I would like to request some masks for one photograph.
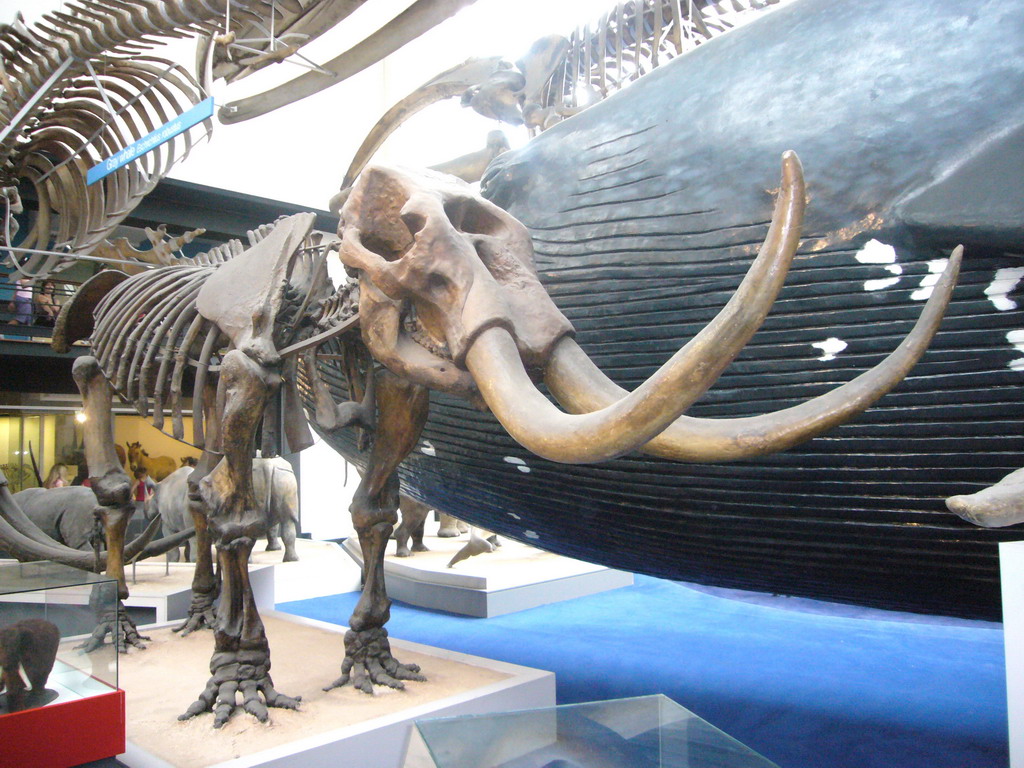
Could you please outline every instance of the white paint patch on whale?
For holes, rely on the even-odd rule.
[[[1014,290],[1024,275],[1024,267],[1000,268],[995,273],[993,280],[984,292],[997,310],[1002,311],[1008,311],[1016,309],[1018,305],[1016,301],[1008,298],[1008,294]]]
[[[1010,361],[1008,365],[1010,369],[1015,371],[1024,372],[1024,329],[1010,330],[1006,335],[1007,341],[1023,356]]]
[[[858,251],[855,257],[860,263],[869,264],[895,264],[896,260],[896,253],[894,248],[875,239],[871,239]]]
[[[819,349],[823,352],[822,356],[816,358],[820,361],[827,361],[835,359],[838,354],[847,348],[847,342],[835,337],[831,337],[823,341],[812,343],[812,346]]]
[[[536,540],[540,538],[539,533],[538,535],[535,531],[529,530],[524,531],[524,536],[532,540]]]
[[[884,268],[896,277],[875,279],[865,281],[864,286],[864,291],[875,291],[884,289],[890,287],[899,283],[903,270],[902,266],[895,264],[889,264]]]
[[[420,452],[428,456],[432,457],[436,457],[436,450],[434,446],[428,441],[425,439],[420,447]]]
[[[864,286],[864,291],[875,291],[884,289],[895,285],[900,281],[900,277],[892,277],[865,281]]]
[[[917,301],[925,301],[931,296],[934,286],[938,281],[948,262],[948,259],[936,259],[928,262],[929,273],[922,278],[919,288],[911,294],[911,299]]]
[[[513,465],[520,471],[524,473],[530,473],[531,471],[530,467],[526,465],[526,462],[522,459],[517,457],[507,456],[503,458],[504,461]]]
[[[871,239],[858,251],[855,257],[862,264],[879,264],[886,265],[886,270],[895,277],[875,279],[864,281],[864,291],[878,291],[896,285],[899,281],[903,271],[903,267],[896,263],[897,255],[893,247],[875,239]]]

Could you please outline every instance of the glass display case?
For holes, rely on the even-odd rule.
[[[414,725],[403,768],[634,768],[777,768],[777,766],[663,695],[641,697],[494,714],[423,720]]]
[[[117,596],[116,581],[107,577],[49,562],[13,563],[0,566],[0,634],[6,628],[29,619],[40,619],[55,625],[60,638],[53,667],[45,686],[51,692],[45,704],[58,703],[108,693],[118,688],[118,662],[116,648],[110,643],[86,655],[77,649],[91,634],[100,615],[116,613]]]
[[[0,742],[3,746],[5,765],[74,765],[124,752],[124,694],[119,688],[117,646],[108,643],[87,654],[80,648],[103,618],[108,621],[117,614],[117,582],[111,578],[49,562],[15,563],[0,564],[0,663],[6,690],[0,697]],[[19,674],[23,683],[18,684],[14,676]]]

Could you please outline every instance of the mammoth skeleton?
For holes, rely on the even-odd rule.
[[[399,493],[398,466],[415,446],[427,417],[430,389],[460,396],[491,412],[508,432],[530,450],[559,462],[599,462],[639,448],[683,459],[718,459],[776,451],[820,433],[863,409],[899,381],[935,333],[955,282],[961,251],[955,251],[912,333],[885,360],[857,379],[807,403],[762,418],[714,421],[682,415],[740,350],[768,313],[799,240],[806,194],[799,160],[789,152],[782,159],[782,182],[768,234],[742,285],[714,321],[633,392],[618,392],[572,340],[573,328],[543,289],[533,263],[532,240],[521,223],[453,177],[375,166],[362,173],[343,209],[338,253],[357,281],[335,289],[326,281],[326,249],[308,243],[312,214],[283,218],[233,258],[218,265],[167,267],[125,279],[97,276],[65,307],[57,327],[60,344],[90,336],[95,356],[76,360],[75,374],[91,417],[86,434],[87,461],[98,497],[117,507],[128,482],[113,453],[108,406],[115,391],[162,427],[164,407],[171,405],[173,434],[182,439],[180,412],[186,369],[193,372],[194,443],[205,451],[188,482],[200,554],[189,630],[212,623],[216,636],[209,683],[182,718],[212,710],[218,727],[239,707],[265,721],[268,707],[297,707],[299,700],[276,692],[271,679],[269,646],[248,583],[247,556],[266,525],[252,492],[251,465],[259,427],[284,421],[292,451],[309,441],[300,412],[298,380],[313,395],[318,428],[331,431],[354,425],[372,432],[372,446],[350,510],[364,555],[364,589],[350,620],[341,675],[328,688],[350,683],[364,691],[424,678],[416,667],[402,664],[391,655],[385,625],[390,614],[383,573],[383,552],[397,520]],[[343,364],[360,401],[335,404],[320,374],[326,360],[315,357],[317,348],[335,338],[347,351]],[[211,599],[215,592],[208,542],[215,544],[223,584],[215,617]],[[107,524],[108,549],[116,549],[124,528],[111,517]],[[566,410],[560,410],[541,392],[542,381]],[[264,456],[278,441],[264,429]],[[264,416],[277,402],[286,418]]]

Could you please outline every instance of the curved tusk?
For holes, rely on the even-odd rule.
[[[139,557],[140,553],[144,551],[161,527],[162,521],[158,514],[148,524],[141,534],[130,542],[125,543],[123,551],[123,560],[127,563]]]
[[[145,535],[144,533],[130,545],[126,545],[124,559],[126,563],[145,559],[163,554],[179,546],[194,536],[196,531],[192,528],[145,543],[145,546],[140,548],[136,546]]]
[[[492,73],[499,62],[500,56],[478,59],[470,59],[439,74],[396,103],[383,115],[369,132],[356,152],[340,186],[342,190],[350,188],[359,174],[388,137],[413,115],[440,101],[460,95],[468,88],[479,83]],[[341,205],[332,203],[331,207],[332,213],[340,209]]]
[[[551,403],[535,386],[526,371],[513,338],[503,327],[492,326],[479,334],[466,354],[465,363],[487,405],[509,434],[531,452],[556,462],[577,464],[598,462],[617,457],[645,443],[660,432],[680,414],[674,409],[669,393],[657,391],[650,379],[633,392],[598,411],[578,415],[564,413]]]
[[[49,560],[91,572],[97,570],[93,553],[76,550],[58,543],[47,537],[24,514],[10,492],[5,479],[0,473],[0,536],[5,548],[19,561]]]
[[[801,164],[794,151],[783,153],[781,189],[766,238],[758,254],[738,288],[716,317],[674,355],[654,374],[673,390],[673,401],[681,413],[707,391],[760,327],[771,308],[785,280],[790,264],[798,246],[805,204],[805,190]],[[560,404],[572,413],[585,413],[602,408],[623,396],[618,394],[595,408],[588,392],[593,386],[592,375],[581,375],[580,370],[588,371],[575,360],[578,355],[586,356],[569,338],[555,348],[545,375],[545,382]]]
[[[805,197],[801,166],[794,152],[783,154],[781,190],[765,242],[740,287],[716,318],[633,393],[609,399],[601,408],[578,408],[586,393],[576,391],[574,376],[561,376],[558,350],[579,349],[573,342],[560,342],[549,366],[549,385],[558,400],[577,415],[561,413],[536,389],[526,373],[508,334],[493,328],[477,337],[465,361],[490,409],[515,439],[536,454],[564,463],[588,463],[606,460],[630,451],[654,437],[685,411],[717,378],[762,323],[784,281],[790,263],[798,245]]]
[[[704,419],[682,416],[642,449],[647,453],[675,460],[701,462],[738,460],[784,450],[817,436],[863,411],[902,380],[925,351],[938,329],[954,289],[964,248],[957,246],[914,327],[898,348],[873,368],[822,396],[789,408],[760,416],[730,419]],[[564,338],[553,353],[549,371],[557,370],[553,377],[560,381],[570,378],[586,382],[586,387],[573,390],[587,392],[585,396],[577,394],[571,402],[562,404],[574,412],[588,412],[604,408],[629,394],[604,375],[574,342]]]

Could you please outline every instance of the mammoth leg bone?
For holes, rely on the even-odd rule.
[[[215,625],[214,605],[220,593],[220,584],[213,568],[212,544],[209,526],[209,514],[199,489],[199,482],[214,468],[222,457],[218,454],[205,450],[189,478],[187,497],[188,512],[194,524],[196,538],[193,545],[195,554],[195,567],[191,589],[191,602],[187,618],[184,623],[173,630],[184,636],[200,629],[212,629]]]
[[[102,522],[106,539],[106,574],[117,581],[117,607],[111,612],[102,614],[91,636],[81,647],[88,653],[102,646],[107,633],[114,637],[119,651],[126,651],[129,645],[144,648],[143,638],[121,602],[129,596],[124,570],[124,544],[127,527],[135,508],[131,495],[131,483],[116,453],[111,410],[113,391],[94,356],[85,356],[75,360],[72,373],[83,399],[86,418],[83,437],[91,487],[97,499],[96,514]],[[109,606],[111,601],[100,601],[96,604]]]
[[[356,491],[350,509],[362,550],[364,566],[364,583],[361,596],[351,617],[345,639],[346,655],[341,668],[341,676],[324,690],[330,690],[350,682],[360,690],[372,694],[374,684],[404,689],[404,680],[425,681],[416,665],[399,663],[392,655],[385,626],[390,614],[390,601],[386,594],[383,565],[385,549],[396,522],[399,497],[398,465],[415,446],[427,417],[429,398],[427,389],[383,371],[377,382],[377,402],[380,409],[374,442],[366,470]]]
[[[204,386],[206,393],[203,399],[203,421],[206,427],[205,448],[193,472],[189,475],[187,497],[188,510],[193,522],[196,536],[194,544],[195,560],[191,602],[188,615],[185,622],[173,630],[185,636],[196,630],[215,627],[214,605],[220,593],[220,584],[213,568],[212,545],[209,527],[209,513],[200,491],[200,481],[212,471],[222,458],[221,429],[219,414],[215,408],[216,398],[215,386],[208,380]]]
[[[370,431],[374,429],[376,415],[374,393],[374,380],[372,365],[368,372],[363,397],[358,401],[334,402],[329,389],[318,372],[316,358],[316,351],[312,349],[303,354],[303,358],[306,374],[313,391],[315,406],[314,420],[318,426],[326,431],[334,431],[350,426],[357,426]]]
[[[212,675],[200,696],[179,719],[187,719],[204,712],[214,712],[214,728],[223,726],[239,706],[264,723],[268,718],[268,707],[298,709],[299,699],[282,695],[275,690],[270,675],[270,652],[265,630],[257,609],[249,580],[248,559],[256,540],[266,534],[266,518],[256,502],[252,481],[252,456],[256,430],[268,398],[280,384],[279,376],[260,366],[237,349],[225,354],[221,367],[217,398],[224,458],[199,482],[199,491],[209,510],[209,527],[216,549],[223,584],[215,622],[215,644],[210,666]]]
[[[961,518],[980,526],[989,528],[1002,527],[1024,522],[1024,469],[1018,469],[1002,478],[999,482],[974,494],[953,496],[946,500],[947,507]]]

